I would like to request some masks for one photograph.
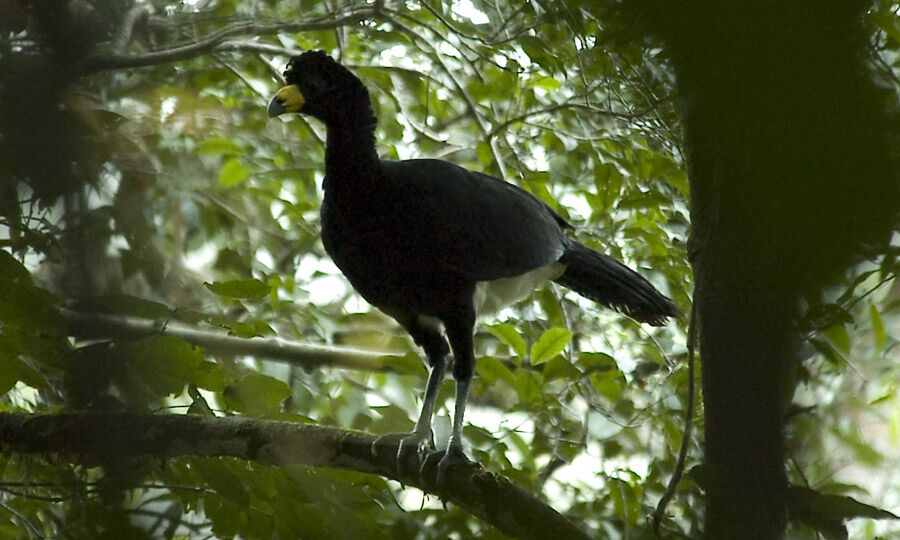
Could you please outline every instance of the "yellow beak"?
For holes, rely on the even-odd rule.
[[[301,111],[305,103],[305,99],[299,89],[296,85],[287,85],[278,90],[275,95],[270,101],[267,108],[267,113],[270,118],[289,112],[297,112]]]

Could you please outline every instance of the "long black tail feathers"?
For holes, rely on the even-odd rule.
[[[646,279],[634,271],[613,259],[581,244],[573,242],[559,261],[567,265],[565,272],[555,281],[587,298],[625,314],[639,321],[656,326],[665,325],[669,317],[677,317],[680,313],[674,303],[660,292]]]

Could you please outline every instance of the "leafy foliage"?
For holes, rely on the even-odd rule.
[[[317,241],[324,132],[303,118],[269,122],[264,106],[291,51],[325,48],[350,66],[370,88],[378,118],[378,148],[385,157],[436,156],[516,182],[576,223],[578,239],[638,268],[688,311],[691,276],[686,254],[688,185],[681,154],[671,75],[658,48],[637,38],[616,15],[617,2],[358,2],[280,2],[257,0],[75,2],[53,15],[18,10],[27,3],[13,0],[0,23],[0,66],[5,120],[0,120],[0,175],[0,386],[3,411],[51,411],[63,408],[251,416],[331,425],[383,433],[410,429],[425,379],[416,348],[394,324],[353,295]],[[506,475],[601,537],[646,537],[648,520],[675,466],[686,396],[685,320],[667,329],[647,329],[549,285],[482,328],[476,337],[478,361],[467,441],[486,469]],[[394,538],[499,537],[499,533],[460,511],[372,475],[323,469],[265,467],[229,459],[193,458],[151,463],[112,456],[100,463],[3,455],[0,485],[0,537],[220,538]],[[899,459],[889,442],[898,438],[896,336],[895,252],[847,277],[848,288],[810,309],[812,351],[797,371],[796,413],[791,422],[793,481],[820,491],[897,505],[896,478],[872,478]],[[265,336],[404,353],[392,373],[298,368],[257,358],[211,353],[173,337],[73,339],[62,308],[181,323],[247,338]],[[879,1],[869,13],[883,70],[897,84],[897,2]],[[697,534],[699,483],[685,479],[663,525],[678,534]],[[835,497],[831,509],[805,509],[828,528],[850,517],[885,517]],[[690,463],[700,461],[700,433],[693,433]],[[190,51],[169,58],[152,52],[182,46]],[[17,108],[40,110],[18,124]],[[449,411],[442,407],[437,427],[449,427]],[[813,529],[798,525],[797,537],[814,537]],[[440,403],[452,394],[452,382],[444,383]],[[198,46],[219,33],[223,38],[205,49]],[[133,16],[134,32],[118,45]],[[13,89],[10,76],[26,81]]]

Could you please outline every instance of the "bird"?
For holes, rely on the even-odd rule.
[[[268,102],[267,113],[270,118],[287,113],[305,114],[322,122],[326,126],[321,232],[324,249],[357,292],[372,305],[397,321],[423,350],[429,370],[421,410],[412,432],[399,436],[397,453],[398,467],[405,455],[415,452],[426,462],[436,456],[438,481],[456,465],[470,463],[463,450],[462,431],[466,405],[476,361],[473,344],[476,318],[524,297],[549,279],[599,304],[618,311],[638,321],[659,327],[680,313],[674,303],[638,273],[610,257],[580,243],[566,235],[572,226],[549,205],[512,183],[438,159],[387,160],[379,158],[375,133],[377,121],[366,85],[353,73],[322,50],[311,50],[291,57],[283,74],[285,83]],[[449,364],[456,386],[452,427],[446,450],[435,451],[431,424],[437,394]]]

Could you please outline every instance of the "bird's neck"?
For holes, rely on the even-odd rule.
[[[362,179],[377,171],[379,164],[375,140],[375,118],[370,108],[365,114],[353,115],[352,120],[328,123],[325,153],[326,183],[324,187],[326,191],[339,185],[349,188],[358,188],[363,186],[352,186],[348,185],[353,179]]]

